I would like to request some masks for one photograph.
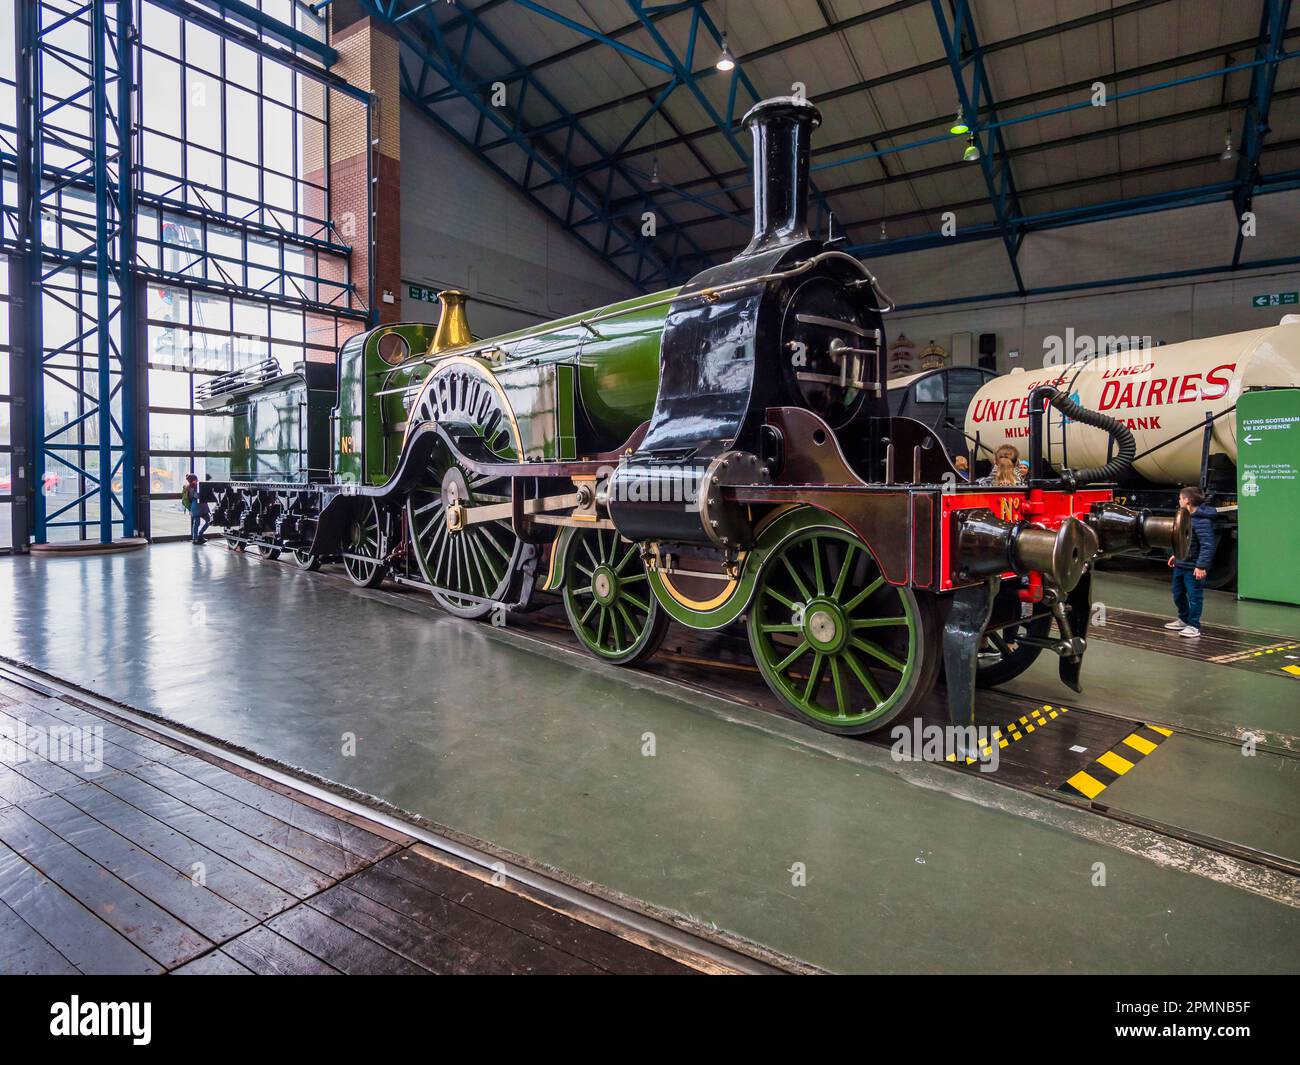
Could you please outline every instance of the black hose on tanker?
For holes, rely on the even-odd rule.
[[[1044,444],[1042,429],[1043,416],[1047,405],[1057,408],[1067,418],[1105,431],[1116,442],[1117,454],[1103,465],[1075,470],[1065,469],[1060,478],[1062,485],[1071,491],[1086,484],[1116,482],[1131,469],[1136,455],[1136,442],[1131,430],[1119,420],[1082,406],[1057,388],[1047,385],[1033,390],[1030,403],[1030,443],[1031,481],[1041,478]]]

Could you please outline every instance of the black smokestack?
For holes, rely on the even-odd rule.
[[[796,97],[778,97],[759,102],[745,116],[743,122],[753,134],[754,236],[742,256],[809,239],[807,220],[811,131],[821,124],[821,114],[815,105]]]

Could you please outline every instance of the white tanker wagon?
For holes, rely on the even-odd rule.
[[[965,434],[982,457],[1009,443],[1025,454],[1030,432],[1030,395],[1037,387],[1052,385],[1085,407],[1122,421],[1133,433],[1138,451],[1130,471],[1122,477],[1115,501],[1131,508],[1174,514],[1180,487],[1200,484],[1215,505],[1236,503],[1236,465],[1239,446],[1250,446],[1237,438],[1234,411],[1238,397],[1249,388],[1300,387],[1300,316],[1287,315],[1276,326],[1156,347],[1102,355],[1058,367],[1015,371],[987,382],[966,409]],[[1100,465],[1110,460],[1111,437],[1104,431],[1071,419],[1052,408],[1045,423],[1044,460],[1056,470]],[[1207,581],[1211,587],[1226,587],[1236,576],[1235,511],[1220,517],[1219,546]]]

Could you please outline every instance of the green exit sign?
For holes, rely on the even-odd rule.
[[[1252,297],[1252,307],[1270,307],[1286,305],[1294,305],[1300,303],[1300,293],[1294,292],[1261,294]]]
[[[408,284],[408,298],[415,300],[434,303],[438,302],[437,294],[437,290],[425,288],[420,286]]]

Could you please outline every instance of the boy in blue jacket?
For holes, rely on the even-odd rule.
[[[1168,622],[1164,627],[1170,630],[1180,630],[1179,636],[1189,638],[1199,638],[1205,581],[1215,551],[1216,539],[1212,519],[1217,512],[1216,508],[1205,506],[1205,494],[1199,487],[1191,486],[1182,489],[1179,498],[1180,506],[1189,512],[1191,519],[1191,532],[1186,550],[1181,558],[1170,555],[1167,563],[1172,570],[1172,593],[1179,620]]]

